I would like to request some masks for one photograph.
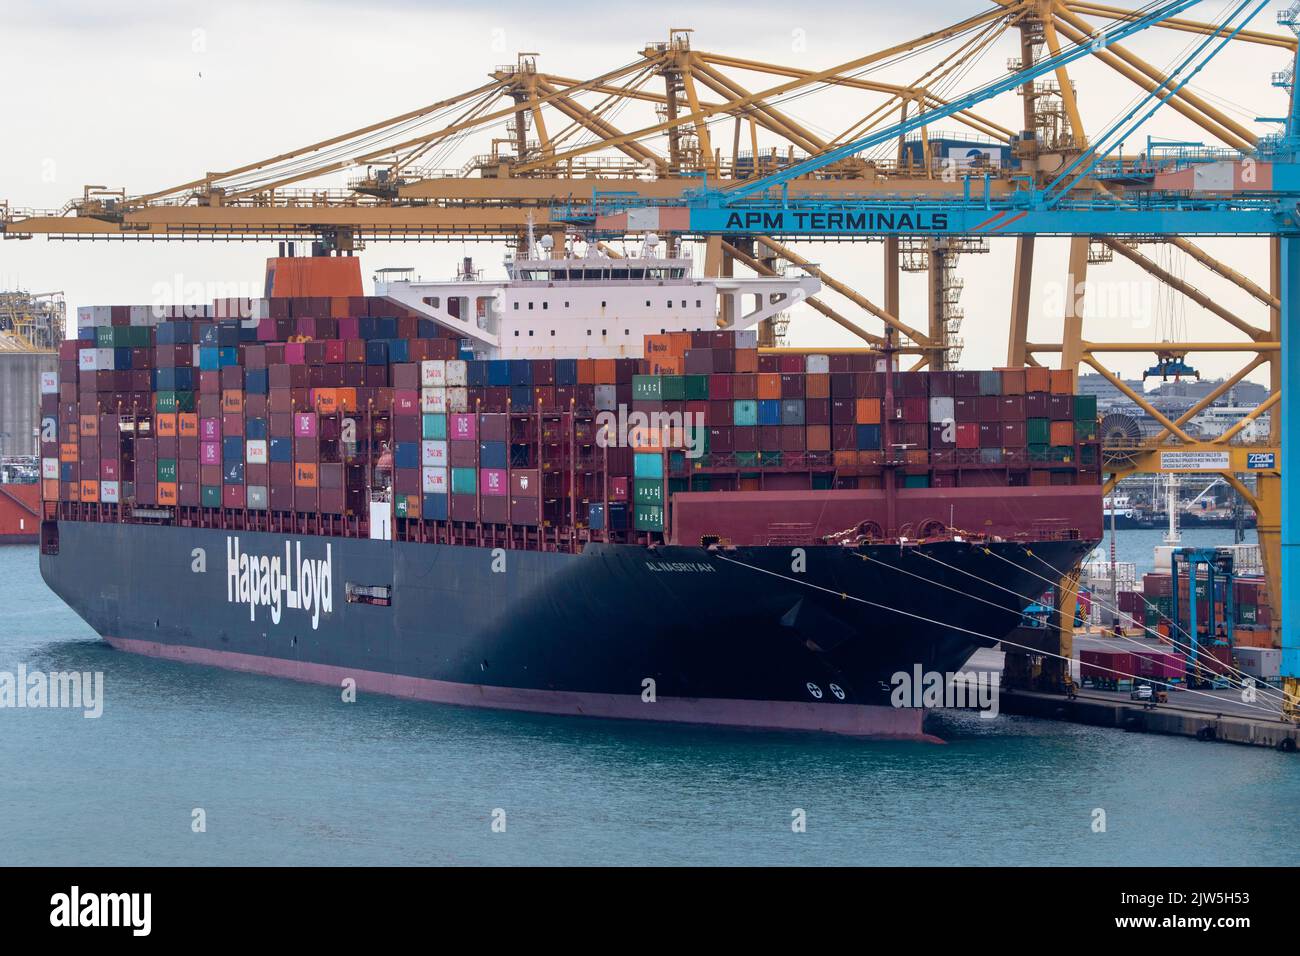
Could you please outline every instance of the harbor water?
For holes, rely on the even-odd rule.
[[[347,704],[338,690],[112,652],[43,585],[34,546],[0,547],[0,673],[102,672],[103,715],[90,720],[73,709],[0,708],[0,845],[9,864],[347,864],[1005,864],[1290,864],[1295,853],[1276,838],[1278,825],[1300,804],[1300,759],[1270,751],[1003,716],[940,715],[937,727],[946,745],[889,743],[509,714],[365,696]]]

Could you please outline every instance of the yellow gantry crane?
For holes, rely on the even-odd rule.
[[[1162,69],[1127,43],[1107,42],[1106,29],[1139,17],[1132,9],[1075,0],[996,0],[975,16],[825,67],[781,64],[699,49],[690,29],[670,28],[666,41],[646,43],[629,62],[585,79],[541,69],[537,52],[491,69],[484,83],[412,110],[243,165],[142,194],[92,185],[59,210],[24,210],[0,201],[0,235],[7,239],[112,240],[311,240],[334,252],[350,253],[372,240],[522,241],[530,227],[553,236],[556,256],[565,246],[564,208],[614,193],[651,204],[678,201],[687,190],[743,184],[955,100],[972,70],[1021,71],[1068,45],[1088,44],[1091,61],[1120,77],[1138,94],[1161,90]],[[1006,364],[1094,369],[1160,425],[1158,434],[1105,449],[1110,484],[1135,471],[1219,472],[1256,510],[1265,567],[1275,592],[1279,573],[1278,401],[1281,386],[1278,240],[1251,277],[1178,235],[1071,237],[1058,337],[1038,342],[1028,337],[1036,236],[989,240],[885,237],[882,244],[883,294],[878,302],[819,265],[814,254],[771,236],[709,236],[705,241],[705,274],[729,277],[738,268],[764,276],[799,267],[820,276],[826,292],[808,305],[874,348],[890,334],[918,369],[951,367],[961,354],[964,315],[959,261],[1001,240],[1015,245]],[[1088,145],[1078,89],[1067,68],[1021,84],[1018,129],[969,108],[885,147],[839,160],[786,184],[791,196],[848,197],[868,195],[955,198],[976,187],[996,198],[1010,192],[1013,177],[1046,183]],[[1226,326],[1223,338],[1182,342],[1113,342],[1085,335],[1089,278],[1118,257]],[[1135,188],[1130,176],[1255,149],[1260,133],[1188,84],[1173,91],[1166,105],[1203,134],[1207,142],[1112,156],[1072,192],[1101,198]],[[1115,357],[1136,354],[1183,358],[1206,354],[1231,355],[1241,363],[1224,382],[1173,420],[1108,367]],[[1269,378],[1270,398],[1222,435],[1204,442],[1188,431],[1189,421],[1252,373]],[[1296,36],[1244,29],[1231,38],[1282,69],[1294,58]],[[927,323],[920,329],[900,319],[900,279],[907,272],[926,274]],[[1241,289],[1251,308],[1240,315],[1184,276],[1184,265]],[[811,98],[834,98],[839,128],[823,129],[799,114]],[[1171,17],[1155,28],[1203,40],[1219,28],[1193,19]],[[1242,430],[1269,412],[1273,443],[1245,445]],[[980,335],[992,333],[989,315],[979,316]],[[1179,256],[1179,269],[1161,263],[1166,254]],[[1255,474],[1253,492],[1240,478]]]

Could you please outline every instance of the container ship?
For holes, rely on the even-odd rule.
[[[503,280],[482,279],[468,261],[450,281],[427,282],[386,270],[366,297],[355,257],[269,259],[265,297],[191,306],[103,306],[78,309],[76,338],[61,345],[58,375],[43,383],[41,571],[48,585],[116,649],[435,702],[578,715],[928,740],[924,709],[891,705],[891,675],[916,668],[948,674],[1016,628],[1026,605],[1091,551],[1103,532],[1095,405],[1072,393],[1072,375],[1043,369],[901,371],[893,352],[760,350],[756,330],[819,286],[814,277],[700,278],[648,239],[640,256],[577,256],[545,247],[508,263]]]

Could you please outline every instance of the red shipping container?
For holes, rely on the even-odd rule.
[[[960,449],[976,449],[980,447],[980,425],[975,423],[957,423],[956,428],[956,447]]]

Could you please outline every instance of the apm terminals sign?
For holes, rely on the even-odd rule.
[[[943,232],[949,230],[949,214],[944,211],[905,208],[858,211],[847,208],[841,211],[802,211],[793,209],[743,210],[722,211],[704,210],[692,213],[691,224],[695,228],[701,225],[696,218],[726,214],[725,229],[739,231],[760,231],[774,234],[797,233],[817,233],[866,234]]]
[[[227,602],[247,604],[251,621],[255,621],[258,606],[269,607],[272,623],[279,624],[284,608],[310,612],[312,628],[317,629],[321,613],[329,614],[332,610],[332,547],[326,542],[324,559],[302,558],[302,542],[285,542],[283,559],[278,555],[258,555],[242,551],[238,536],[227,536]]]

